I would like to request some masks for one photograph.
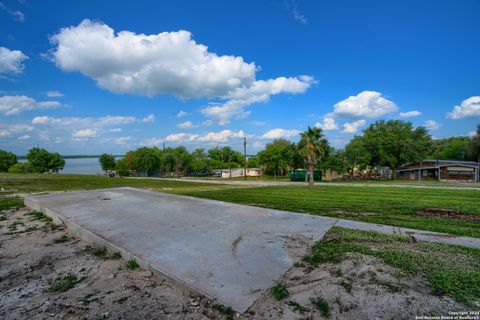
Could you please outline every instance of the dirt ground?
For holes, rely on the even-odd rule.
[[[126,261],[109,256],[105,258],[95,256],[87,243],[75,238],[66,230],[42,221],[34,220],[28,214],[28,209],[5,211],[6,220],[0,222],[0,319],[202,319],[411,319],[423,315],[445,315],[450,311],[466,310],[466,307],[446,297],[437,297],[430,294],[426,282],[421,278],[395,277],[396,270],[381,263],[372,257],[353,254],[339,264],[325,263],[313,269],[299,263],[287,273],[282,280],[290,294],[281,301],[275,300],[270,292],[257,301],[245,314],[241,315],[215,306],[215,302],[199,295],[169,280],[140,269],[129,270],[126,266]],[[50,292],[55,281],[68,275],[77,276],[77,281],[73,287],[63,292]],[[323,298],[326,303],[322,308],[317,308],[312,301],[319,297]]]

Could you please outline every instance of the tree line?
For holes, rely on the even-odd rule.
[[[127,152],[123,158],[117,160],[113,155],[103,154],[99,160],[103,171],[114,170],[120,175],[208,175],[217,169],[242,168],[246,164],[248,168],[261,168],[264,173],[275,176],[286,176],[291,169],[305,169],[308,173],[307,178],[313,183],[313,171],[318,170],[325,170],[329,169],[354,178],[354,170],[371,168],[388,167],[392,173],[402,165],[423,160],[424,158],[478,161],[480,153],[480,124],[473,137],[455,137],[434,140],[424,127],[414,127],[411,122],[396,120],[380,120],[371,124],[358,135],[354,136],[343,149],[336,149],[331,146],[320,128],[309,128],[300,135],[300,139],[297,143],[282,139],[278,139],[268,144],[254,156],[249,158],[246,163],[243,154],[227,146],[207,150],[200,148],[190,152],[183,146],[163,148],[153,147],[143,147]],[[18,163],[17,156],[12,153],[0,150],[0,172],[29,173],[57,172],[63,169],[65,162],[58,153],[52,153],[40,148],[31,148],[27,155],[27,163]]]

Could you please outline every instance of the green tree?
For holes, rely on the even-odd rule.
[[[115,161],[115,170],[118,175],[123,176],[128,176],[129,174],[129,170],[127,166],[126,160],[123,158],[124,159],[119,159]]]
[[[191,157],[190,170],[196,173],[204,172],[208,172],[209,171],[208,164],[208,156],[204,149],[202,148],[197,148],[191,153]]]
[[[349,143],[346,145],[344,153],[345,159],[351,180],[354,178],[354,170],[357,166],[361,169],[365,168],[371,161],[371,156],[369,152],[365,147],[364,142],[362,136],[356,136],[351,139]]]
[[[259,168],[260,164],[257,156],[251,156],[247,161],[247,167],[250,168]]]
[[[111,155],[104,153],[99,157],[99,161],[103,171],[105,171],[106,176],[108,171],[109,170],[114,170],[116,165],[115,161],[115,157],[112,155]]]
[[[468,147],[470,158],[475,161],[480,162],[480,124],[476,126],[478,127],[477,128],[470,142]]]
[[[364,146],[370,155],[370,165],[388,166],[394,172],[395,169],[405,164],[422,160],[427,156],[432,153],[432,140],[427,130],[423,127],[413,128],[412,123],[399,120],[388,120],[390,121],[379,120],[372,124],[363,131],[363,138]]]
[[[434,149],[432,153],[429,157],[435,159],[438,153],[439,159],[446,160],[448,159],[453,160],[464,160],[466,161],[471,160],[475,160],[475,156],[473,158],[469,151],[469,145],[472,141],[467,137],[450,137],[450,138],[434,140]]]
[[[17,156],[14,154],[13,153],[2,150],[0,150],[0,172],[8,172],[9,168],[15,164],[17,163]]]
[[[305,132],[301,133],[301,138],[298,145],[299,145],[300,154],[303,156],[304,162],[309,174],[309,186],[313,186],[314,183],[313,174],[318,162],[321,161],[328,151],[328,141],[325,139],[321,129],[315,127],[313,128],[309,127]]]
[[[287,163],[284,157],[284,151],[285,147],[278,144],[267,144],[265,149],[257,153],[259,163],[264,166],[266,172],[273,173],[275,180],[277,175],[282,173],[281,172],[287,167]]]
[[[44,149],[40,148],[33,148],[28,151],[27,156],[28,161],[31,168],[32,172],[37,173],[43,173],[49,171],[58,173],[58,171],[63,169],[65,162],[63,158],[57,153],[51,153]]]
[[[153,174],[155,171],[160,169],[160,164],[161,160],[159,157],[157,152],[153,148],[143,147],[135,150],[134,161],[134,165],[133,163],[134,168],[137,172],[141,172],[146,174],[147,176]]]
[[[8,169],[8,173],[18,173],[16,174],[25,173],[29,173],[32,171],[29,163],[27,162],[23,163],[17,163],[13,165]]]
[[[344,173],[348,171],[348,165],[346,159],[345,152],[342,150],[335,150],[334,148],[330,147],[326,155],[322,160],[317,163],[317,168],[323,171],[327,170],[331,170],[336,172],[340,174]]]

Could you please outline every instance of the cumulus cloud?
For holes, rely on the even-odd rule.
[[[175,32],[164,32],[152,35],[138,34],[127,31],[116,32],[106,24],[85,19],[79,25],[62,29],[49,39],[56,46],[52,52],[52,56],[57,66],[66,71],[77,71],[94,79],[100,87],[119,93],[130,93],[151,96],[161,93],[169,93],[181,98],[209,98],[223,96],[233,89],[249,85],[254,81],[256,68],[255,63],[245,63],[242,57],[225,55],[221,56],[208,51],[208,47],[197,43],[193,40],[190,32],[182,30]]]
[[[438,130],[440,128],[441,124],[433,120],[428,120],[422,125],[428,130]]]
[[[45,94],[47,97],[56,98],[65,96],[64,94],[58,91],[46,91]]]
[[[460,106],[455,106],[451,112],[447,113],[447,118],[454,119],[459,119],[476,117],[480,117],[480,96],[473,96],[461,102]]]
[[[234,117],[241,118],[248,114],[245,113],[244,108],[252,104],[262,102],[268,102],[271,96],[283,93],[297,94],[305,92],[315,81],[311,76],[304,76],[285,78],[287,77],[279,77],[275,79],[263,80],[256,81],[249,87],[242,87],[235,90],[225,97],[226,101],[224,104],[205,107],[201,111],[205,116],[209,117],[219,124],[224,125],[228,123],[230,119]]]
[[[127,145],[132,139],[132,137],[128,136],[124,136],[126,137],[121,137],[114,139],[114,143],[117,145]]]
[[[284,129],[280,128],[276,128],[268,131],[261,136],[261,138],[266,139],[279,139],[283,138],[287,139],[296,136],[300,133],[300,131],[295,129],[289,130]]]
[[[176,115],[177,118],[181,118],[189,115],[190,114],[182,110],[180,110]]]
[[[111,132],[122,132],[122,128],[112,128],[107,131]]]
[[[22,73],[25,66],[23,62],[29,58],[19,50],[11,50],[4,47],[0,47],[0,76],[2,75],[6,76],[7,75],[17,75]]]
[[[407,118],[420,116],[422,113],[420,111],[414,110],[413,111],[401,112],[399,113],[399,117],[402,118]]]
[[[30,139],[30,135],[23,135],[19,137],[18,136],[18,140],[26,140]]]
[[[398,109],[397,105],[393,102],[383,97],[380,92],[372,91],[364,91],[355,96],[351,96],[346,99],[335,104],[334,107],[333,116],[341,118],[376,118],[397,111]]]
[[[184,121],[186,122],[178,123],[177,126],[178,128],[183,129],[194,128],[198,126],[194,125],[191,121]]]
[[[213,132],[208,132],[204,134],[180,133],[176,133],[168,135],[164,138],[155,138],[145,139],[142,143],[145,145],[158,145],[165,142],[176,143],[183,143],[187,144],[190,143],[194,143],[197,145],[202,143],[206,144],[219,143],[224,143],[228,142],[232,139],[245,137],[245,133],[241,130],[237,131],[229,130],[223,130],[221,131]]]
[[[72,135],[73,138],[80,139],[91,138],[96,137],[97,133],[96,130],[92,129],[82,129],[84,130],[79,130],[75,131]]]
[[[358,128],[364,125],[365,125],[366,121],[362,119],[356,121],[348,123],[348,122],[343,124],[343,132],[348,133],[356,133],[358,130]]]
[[[25,111],[37,109],[44,109],[57,108],[62,106],[61,102],[55,101],[43,101],[39,102],[32,98],[22,95],[17,95],[13,96],[0,96],[0,114],[3,114],[7,116],[13,115],[21,113]]]
[[[322,123],[318,122],[315,125],[315,127],[320,128],[326,131],[331,130],[337,130],[338,128],[338,126],[334,118],[332,117],[324,117],[323,121]]]
[[[52,59],[61,70],[68,71],[78,71],[95,80],[100,87],[116,93],[129,93],[150,96],[161,94],[171,94],[182,99],[195,98],[220,99],[221,105],[205,107],[201,110],[203,114],[221,124],[226,124],[232,118],[244,118],[250,114],[244,108],[254,103],[268,101],[271,95],[282,93],[303,93],[314,81],[309,75],[290,78],[283,77],[267,80],[256,80],[257,67],[254,62],[248,63],[240,56],[218,55],[209,51],[207,46],[195,42],[190,32],[182,30],[175,32],[164,32],[152,35],[138,34],[127,31],[116,32],[108,25],[86,19],[78,25],[62,29],[50,38],[54,47],[50,53]],[[186,116],[185,112],[181,111],[177,116]]]
[[[243,130],[240,130],[237,132],[230,130],[221,130],[223,131],[215,132],[208,132],[207,134],[198,137],[198,141],[205,142],[228,142],[230,139],[235,138],[241,138],[245,137],[245,134]]]

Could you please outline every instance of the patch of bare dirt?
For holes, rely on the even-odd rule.
[[[465,220],[473,222],[479,221],[480,220],[480,216],[476,215],[463,213],[455,210],[446,209],[438,208],[425,208],[417,212],[418,215],[425,216],[433,216],[445,218],[456,219]]]
[[[124,260],[103,259],[92,255],[88,245],[63,229],[50,228],[42,222],[30,220],[26,209],[6,212],[7,221],[0,221],[0,319],[179,319],[202,320],[228,318],[212,308],[214,302],[170,280],[143,270],[126,270]],[[372,257],[355,254],[351,254],[339,264],[323,264],[314,269],[298,263],[281,280],[288,288],[290,295],[281,301],[276,301],[269,292],[260,299],[244,315],[232,314],[232,319],[323,319],[322,313],[311,303],[311,298],[322,297],[328,304],[331,319],[411,319],[416,315],[444,314],[450,310],[464,310],[463,306],[446,297],[438,297],[431,295],[425,281],[419,278],[395,277],[397,270],[384,265]],[[72,288],[64,292],[47,292],[54,281],[69,274],[75,275],[80,281]],[[306,238],[287,238],[288,249],[297,261],[307,252]],[[58,243],[63,234],[68,241]],[[17,229],[10,227],[14,223]]]

